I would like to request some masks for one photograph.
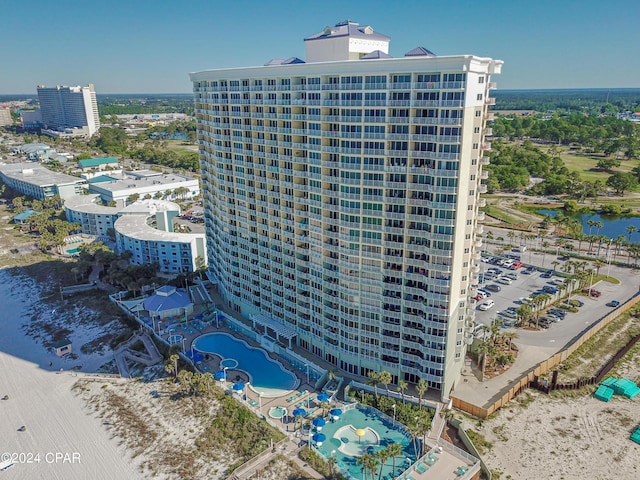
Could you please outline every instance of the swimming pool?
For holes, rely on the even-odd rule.
[[[225,361],[232,359],[237,360],[237,369],[244,371],[250,376],[250,388],[266,397],[282,396],[286,391],[293,390],[298,386],[299,382],[296,376],[282,367],[279,363],[271,359],[263,350],[251,347],[245,342],[225,333],[212,333],[203,335],[195,339],[193,343],[193,348],[198,351],[219,356]]]
[[[74,255],[79,253],[79,248],[74,248],[72,249],[66,250],[67,253],[71,255]]]
[[[336,458],[337,465],[343,472],[347,478],[362,479],[362,466],[357,463],[358,457],[365,453],[371,453],[385,448],[392,443],[400,444],[402,448],[402,454],[396,458],[394,476],[398,475],[408,467],[410,463],[407,458],[416,458],[411,440],[409,436],[392,424],[391,420],[386,420],[377,415],[377,411],[369,407],[359,407],[346,409],[336,421],[328,421],[322,431],[327,440],[321,445],[314,445],[316,451],[327,458],[332,457]],[[382,478],[392,478],[393,462],[390,458],[383,467]]]

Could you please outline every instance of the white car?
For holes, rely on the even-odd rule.
[[[501,277],[497,279],[496,278],[496,282],[505,285],[511,285],[513,281],[510,278],[506,277]]]
[[[487,300],[486,300],[478,306],[479,309],[483,311],[486,311],[493,307],[495,304],[495,302],[493,300],[489,299]]]

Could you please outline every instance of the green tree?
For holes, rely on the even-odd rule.
[[[638,185],[638,180],[633,174],[629,173],[620,172],[616,172],[607,179],[606,185],[614,189],[618,195],[624,195],[625,191],[633,189]]]
[[[419,405],[422,409],[422,400],[424,396],[427,392],[429,388],[427,381],[421,378],[420,378],[416,386],[416,392],[418,393],[419,399]]]

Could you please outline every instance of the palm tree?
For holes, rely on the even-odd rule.
[[[593,223],[596,228],[596,234],[594,235],[598,236],[599,234],[600,229],[603,227],[603,223],[601,221],[597,221]]]
[[[382,472],[384,468],[386,461],[391,457],[386,449],[381,449],[383,450],[379,450],[374,453],[374,457],[380,462],[380,468],[378,478],[378,480],[381,480],[382,476]]]
[[[507,233],[507,236],[509,239],[510,240],[509,245],[512,246],[513,246],[513,238],[515,237],[515,233],[511,230]]]
[[[478,355],[478,361],[481,372],[481,381],[484,381],[484,376],[486,364],[486,359],[489,349],[488,341],[484,340],[478,345],[477,351]]]
[[[422,400],[424,395],[425,395],[429,388],[427,381],[421,378],[420,378],[416,386],[416,392],[418,393],[419,399],[419,406],[422,407]]]
[[[392,478],[395,478],[396,461],[396,457],[403,455],[403,448],[400,444],[393,442],[395,443],[389,443],[386,447],[387,453],[388,451],[389,458],[392,458],[393,463]]]
[[[367,375],[369,379],[368,384],[369,385],[373,386],[375,399],[376,403],[376,407],[378,404],[378,393],[377,388],[380,383],[380,373],[372,370],[370,371],[369,371]]]
[[[543,257],[542,266],[544,269],[544,265],[546,257],[547,250],[550,245],[550,243],[546,241],[545,240],[542,244],[543,250]]]
[[[381,384],[385,386],[385,390],[387,391],[387,397],[389,394],[388,386],[392,381],[393,379],[391,374],[387,371],[381,371],[379,375],[378,379]]]
[[[399,380],[398,384],[396,388],[399,393],[400,393],[402,400],[403,403],[405,403],[404,394],[408,388],[408,383],[404,380]]]
[[[518,338],[519,338],[518,332],[510,331],[509,332],[504,332],[503,337],[506,341],[507,339],[507,343],[509,350],[511,349],[512,341]]]
[[[178,372],[178,364],[179,356],[175,353],[170,356],[168,361],[173,367],[173,374],[175,378],[177,378]]]
[[[377,467],[378,462],[376,458],[372,455],[368,453],[364,453],[357,459],[356,464],[362,466],[362,470],[366,477],[367,471],[371,476],[372,480],[374,480],[374,474]]]
[[[554,271],[555,271],[557,267],[560,263],[559,261],[555,260],[550,263],[552,264]]]
[[[592,230],[596,223],[594,220],[590,219],[587,223],[589,227],[589,231],[588,236],[592,236],[591,235]]]
[[[635,226],[633,225],[629,225],[626,229],[628,242],[629,246],[631,243],[631,237],[633,233],[637,230]]]
[[[529,321],[533,315],[533,313],[532,308],[528,305],[521,305],[516,311],[519,325],[523,325]]]
[[[337,461],[335,457],[334,456],[330,456],[327,461],[329,469],[330,475],[331,480],[335,479],[334,478],[335,464],[336,466]]]

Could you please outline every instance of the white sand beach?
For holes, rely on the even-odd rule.
[[[29,324],[32,316],[55,315],[47,305],[40,302],[40,291],[30,278],[12,276],[6,269],[0,269],[0,297],[2,301],[0,343],[0,397],[8,396],[7,400],[0,400],[0,453],[16,454],[14,466],[0,473],[2,480],[67,479],[144,479],[137,464],[117,441],[112,438],[100,419],[88,414],[82,400],[71,390],[78,378],[68,371],[72,367],[82,364],[82,371],[93,371],[110,359],[108,354],[80,355],[78,359],[61,359],[25,333],[24,325]],[[76,345],[81,345],[81,337],[86,334],[79,331],[69,335]],[[26,431],[19,431],[20,426],[26,426]]]

